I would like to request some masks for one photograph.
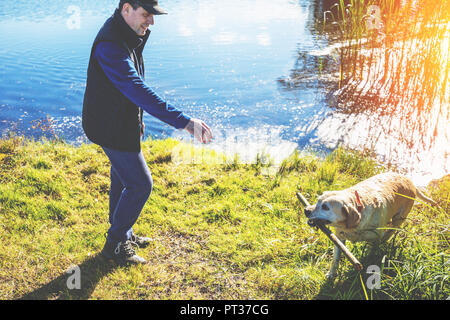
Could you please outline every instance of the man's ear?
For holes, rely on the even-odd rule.
[[[132,7],[128,2],[124,4],[122,8],[122,13],[129,14],[130,8]]]
[[[356,227],[359,223],[361,219],[361,214],[352,206],[345,206],[345,204],[342,208],[342,212],[344,216],[345,218],[346,216],[346,225],[347,229],[350,229]]]

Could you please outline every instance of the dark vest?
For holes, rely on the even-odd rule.
[[[107,148],[121,151],[140,152],[140,134],[142,129],[143,111],[122,94],[113,84],[105,74],[94,55],[97,44],[103,41],[113,41],[127,50],[140,75],[144,79],[144,64],[142,56],[142,52],[150,34],[149,29],[144,37],[139,37],[126,23],[117,9],[113,16],[106,21],[96,37],[93,44],[88,68],[86,89],[84,99],[82,117],[82,126],[87,137],[94,143]]]

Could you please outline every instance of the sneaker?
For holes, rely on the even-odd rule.
[[[130,240],[132,243],[140,248],[145,248],[151,243],[152,239],[147,237],[142,237],[138,236],[133,233],[131,236]]]
[[[106,242],[106,243],[101,253],[106,259],[113,260],[117,263],[122,264],[132,263],[133,264],[145,264],[147,261],[143,258],[137,255],[133,247],[133,243],[129,240],[115,244],[111,242]]]

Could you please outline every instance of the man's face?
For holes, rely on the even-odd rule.
[[[148,12],[141,7],[135,10],[133,8],[129,3],[125,3],[122,10],[122,15],[124,19],[131,29],[135,31],[138,36],[144,36],[149,25],[154,25],[154,15]]]

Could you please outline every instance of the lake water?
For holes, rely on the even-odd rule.
[[[321,17],[320,8],[322,1],[296,0],[199,0],[195,1],[163,0],[159,3],[170,13],[166,16],[157,16],[145,52],[147,81],[158,94],[189,115],[204,120],[213,130],[216,140],[208,147],[220,150],[239,150],[251,158],[263,149],[279,161],[290,154],[296,147],[302,149],[312,147],[327,151],[326,137],[317,135],[317,128],[311,125],[326,117],[329,111],[325,97],[329,89],[317,76],[324,63],[332,70],[334,61],[329,56],[321,59],[314,53],[327,47],[329,43],[314,29],[314,17]],[[119,1],[103,0],[94,1],[72,0],[25,1],[19,0],[12,5],[6,1],[0,1],[0,40],[3,44],[0,48],[0,136],[9,131],[37,138],[48,134],[33,126],[33,120],[51,119],[57,135],[74,145],[86,141],[81,128],[81,114],[87,67],[92,42],[103,23],[113,12]],[[148,135],[154,138],[174,137],[181,140],[191,139],[186,133],[176,130],[147,114],[144,119]],[[291,86],[289,81],[293,72],[299,70],[304,74],[302,85]],[[436,172],[428,172],[430,178],[437,178],[448,169],[447,159],[438,160],[441,168]],[[329,132],[331,139],[338,133]]]

